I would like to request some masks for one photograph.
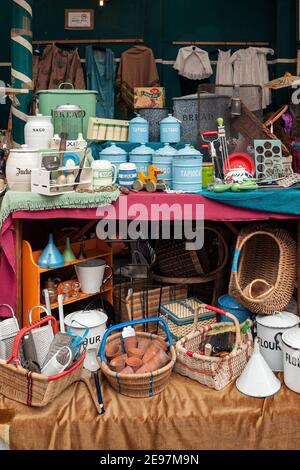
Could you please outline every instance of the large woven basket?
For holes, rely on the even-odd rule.
[[[239,303],[254,313],[267,315],[272,314],[276,311],[282,311],[289,303],[292,297],[295,286],[296,274],[296,244],[287,230],[266,225],[256,225],[243,229],[240,233],[237,242],[230,283],[230,295]],[[251,286],[256,282],[266,284],[266,291],[258,296],[252,295]]]
[[[253,352],[253,343],[251,333],[248,333],[248,340],[246,344],[242,342],[241,337],[240,326],[236,318],[231,314],[219,309],[205,305],[201,307],[204,311],[210,310],[226,316],[234,321],[236,332],[236,341],[237,349],[225,358],[218,358],[202,356],[199,351],[200,344],[204,341],[210,331],[215,331],[216,333],[226,326],[229,325],[225,323],[216,323],[212,325],[204,327],[199,327],[198,322],[199,310],[195,316],[195,320],[193,332],[180,340],[176,345],[176,351],[177,359],[174,371],[180,374],[218,391],[223,389],[231,382],[241,375],[249,359]]]
[[[164,276],[172,278],[182,278],[199,277],[203,279],[211,280],[215,279],[216,275],[224,269],[228,261],[228,244],[225,238],[221,227],[207,225],[204,227],[206,244],[201,251],[192,251],[186,250],[186,242],[183,240],[163,240],[159,241],[156,251],[157,264],[155,272]],[[213,236],[215,242],[211,241]]]
[[[59,375],[51,377],[44,376],[40,374],[30,372],[21,367],[19,360],[19,351],[22,339],[29,331],[44,325],[51,321],[54,334],[56,334],[58,330],[56,319],[48,316],[39,322],[34,324],[28,328],[23,328],[16,337],[13,348],[12,354],[10,358],[7,362],[0,360],[0,393],[6,397],[13,400],[32,407],[43,407],[51,402],[73,383],[80,380],[83,367],[84,355],[73,367]]]
[[[110,328],[105,334],[102,340],[98,354],[98,358],[102,372],[113,389],[123,395],[134,398],[150,398],[164,391],[167,386],[171,376],[174,365],[176,361],[176,355],[167,325],[163,319],[156,318],[139,321],[127,322]],[[110,335],[114,332],[127,326],[131,326],[135,327],[141,323],[156,323],[161,321],[167,335],[167,339],[170,345],[171,362],[163,368],[153,373],[128,375],[116,373],[111,370],[107,364],[105,357],[105,346],[121,339],[121,333]],[[147,338],[154,339],[158,337],[150,333],[136,332],[137,338]]]

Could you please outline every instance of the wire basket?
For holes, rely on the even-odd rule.
[[[296,244],[287,230],[266,225],[253,225],[242,230],[238,237],[232,271],[229,290],[232,297],[239,303],[254,313],[268,315],[272,314],[276,311],[282,311],[289,303],[292,297],[295,286],[296,274]]]
[[[200,354],[199,347],[206,338],[209,332],[215,332],[216,334],[224,328],[229,326],[225,323],[217,323],[204,327],[200,327],[198,323],[199,312],[196,311],[193,331],[179,341],[176,345],[176,351],[177,359],[175,367],[175,372],[198,382],[215,390],[222,390],[231,382],[240,376],[247,364],[249,359],[253,352],[253,342],[250,330],[248,332],[247,343],[243,342],[241,336],[240,325],[235,316],[222,310],[205,305],[200,308],[204,311],[209,310],[218,314],[226,316],[234,321],[236,338],[236,349],[225,358],[207,357]]]
[[[19,327],[17,319],[14,311],[10,305],[6,304],[2,304],[0,307],[6,307],[11,313],[13,317],[0,321],[0,359],[4,360],[8,360],[12,353],[14,340],[19,331]]]

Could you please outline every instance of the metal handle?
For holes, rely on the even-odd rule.
[[[10,305],[6,304],[2,304],[1,303],[0,308],[3,307],[5,307],[10,310],[11,314],[12,312],[12,317],[15,317],[15,313],[13,309]]]
[[[67,85],[70,87],[66,89],[73,89],[74,91],[74,85],[72,83],[68,82],[64,82],[59,85],[59,89],[63,89],[61,88],[65,85]]]
[[[159,323],[163,323],[162,324],[167,335],[167,339],[170,345],[172,345],[172,340],[170,332],[167,323],[164,318],[155,318],[141,320],[137,320],[129,322],[127,322],[117,325],[111,327],[104,333],[98,354],[102,363],[105,359],[104,351],[107,338],[114,332],[129,326],[133,326],[132,327],[143,324]]]
[[[32,308],[31,308],[28,314],[29,324],[32,325],[32,314],[34,310],[38,309],[42,309],[43,312],[46,313],[46,316],[49,316],[49,312],[48,311],[45,307],[41,306],[36,306]]]

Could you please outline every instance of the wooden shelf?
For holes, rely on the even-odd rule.
[[[100,253],[100,254],[92,256],[90,256],[83,260],[74,260],[73,262],[65,263],[64,266],[63,266],[56,268],[50,268],[44,269],[39,267],[37,263],[36,264],[41,274],[53,271],[60,269],[63,269],[72,266],[74,266],[80,263],[95,259],[101,258],[101,257],[105,258],[110,256],[110,253]]]
[[[54,272],[58,270],[62,273],[59,275],[63,278],[63,270],[75,266],[81,262],[96,259],[103,258],[108,265],[112,267],[113,260],[112,250],[106,242],[96,239],[95,239],[70,244],[76,257],[79,254],[81,245],[83,243],[87,258],[84,260],[76,260],[66,264],[59,268],[43,269],[38,266],[37,262],[43,250],[33,251],[29,242],[24,240],[22,245],[23,289],[23,326],[28,326],[28,313],[31,308],[41,305],[40,296],[45,280],[41,275]],[[106,300],[113,304],[113,283],[110,281],[103,289],[101,293],[93,295],[80,293],[77,299],[72,298],[64,302],[64,305],[71,305],[83,300],[91,299],[97,295],[104,295]],[[33,321],[38,321],[40,318],[40,312],[36,309],[33,315]],[[51,304],[52,309],[58,308],[58,303]],[[64,247],[60,246],[58,249],[63,253]],[[53,276],[56,277],[56,272]]]
[[[79,293],[79,297],[75,298],[70,298],[70,299],[63,302],[63,306],[68,305],[87,299],[110,292],[111,288],[110,286],[101,290],[101,292],[96,294],[89,294]],[[58,308],[58,304],[56,301],[55,303],[51,304],[51,309],[54,309]],[[44,303],[43,306],[45,307]]]

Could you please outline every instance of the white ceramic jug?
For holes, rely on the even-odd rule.
[[[110,162],[106,160],[96,160],[92,162],[93,178],[93,185],[94,189],[111,186],[115,184],[117,179],[117,167]]]
[[[103,260],[96,259],[83,262],[75,266],[76,273],[81,286],[81,289],[84,294],[95,294],[100,293],[102,286],[104,285],[111,279],[113,272],[112,268],[106,264],[107,263]],[[110,274],[104,279],[105,269],[110,269]]]
[[[54,135],[54,129],[51,118],[50,116],[44,116],[40,114],[34,116],[28,116],[24,131],[25,135],[25,144],[34,149],[41,149],[41,150],[50,148],[50,144],[52,139]]]

